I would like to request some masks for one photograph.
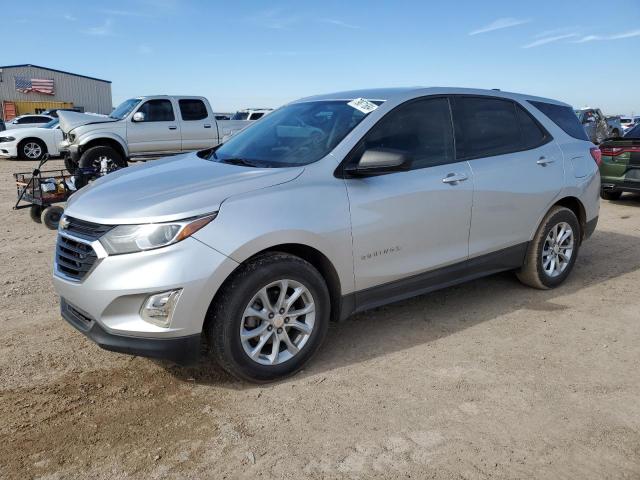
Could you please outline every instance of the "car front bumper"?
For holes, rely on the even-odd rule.
[[[168,359],[177,363],[187,363],[197,357],[201,332],[208,309],[215,294],[227,277],[238,266],[236,262],[193,238],[188,239],[168,247],[129,254],[108,256],[101,253],[91,270],[82,280],[78,281],[65,276],[54,260],[54,286],[61,299],[62,316],[75,327],[105,349],[143,356]],[[173,311],[170,324],[164,327],[145,321],[139,314],[148,296],[173,289],[183,289]]]
[[[18,146],[17,142],[8,142],[6,143],[0,143],[0,157],[5,158],[18,158]]]

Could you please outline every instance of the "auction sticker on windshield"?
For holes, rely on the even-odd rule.
[[[377,105],[363,98],[357,98],[347,103],[349,104],[346,104],[362,112],[363,113],[367,114],[373,111],[379,107]]]

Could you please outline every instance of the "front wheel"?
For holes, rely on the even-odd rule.
[[[35,139],[28,139],[20,144],[18,153],[20,158],[26,160],[40,160],[46,153],[46,148],[45,144],[41,140]]]
[[[317,350],[326,335],[330,314],[330,303],[328,290],[324,279],[313,266],[301,258],[282,253],[273,253],[258,257],[240,268],[222,288],[209,312],[205,332],[215,358],[222,367],[236,377],[255,382],[266,382],[290,375],[301,369]]]
[[[558,286],[565,281],[574,266],[580,245],[581,234],[579,222],[574,212],[564,207],[557,206],[552,208],[544,218],[528,248],[524,264],[517,274],[520,281],[529,286],[540,289],[550,289]]]
[[[86,150],[82,155],[78,163],[78,168],[75,173],[76,178],[75,185],[78,189],[86,185],[92,181],[111,172],[127,166],[127,163],[120,153],[110,146],[95,146]]]

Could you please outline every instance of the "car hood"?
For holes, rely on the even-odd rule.
[[[133,166],[112,173],[81,189],[70,197],[65,213],[70,216],[101,224],[134,224],[173,221],[217,211],[224,200],[233,196],[291,181],[303,173],[304,167],[280,168],[253,168],[213,162],[199,157],[196,152],[160,160],[151,161],[141,166]]]
[[[105,116],[95,115],[69,111],[59,111],[58,114],[60,128],[64,133],[68,133],[76,127],[89,124],[115,122],[119,120]]]

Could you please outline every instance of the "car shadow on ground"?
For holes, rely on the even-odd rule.
[[[542,291],[523,286],[511,271],[480,279],[360,313],[342,322],[331,325],[326,339],[316,355],[302,372],[278,383],[297,381],[326,371],[340,368],[432,342],[465,329],[521,309],[540,311],[559,311],[568,308],[555,300],[586,288],[640,269],[640,238],[608,231],[596,231],[591,239],[582,245],[574,271],[565,284],[553,290]],[[235,380],[205,358],[194,368],[167,367],[174,376],[184,381],[221,386],[233,389],[248,389],[261,387]]]
[[[617,200],[609,200],[609,202],[615,205],[626,206],[636,206],[640,205],[640,194],[632,193],[623,193],[622,197]]]

